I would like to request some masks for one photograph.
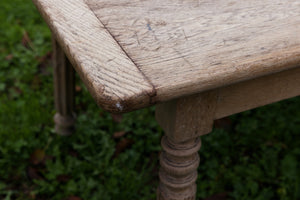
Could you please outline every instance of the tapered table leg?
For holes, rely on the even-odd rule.
[[[72,66],[57,42],[54,38],[52,42],[53,44],[53,56],[54,72],[53,70],[54,78],[54,89],[55,105],[56,113],[54,117],[55,127],[55,131],[60,135],[70,135],[74,132],[75,120],[74,105],[74,101],[75,75],[74,70]]]
[[[162,139],[162,148],[163,150],[160,157],[160,166],[159,176],[160,180],[157,197],[158,200],[196,200],[196,191],[197,169],[199,165],[200,159],[198,154],[201,144],[200,136],[209,133],[212,128],[215,109],[216,96],[212,93],[205,93],[202,94],[191,96],[158,105],[156,109],[156,117],[158,122],[165,131],[165,135]]]

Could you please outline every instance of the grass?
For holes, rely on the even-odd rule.
[[[30,0],[0,0],[0,27],[0,192],[0,200],[47,200],[99,200],[120,200],[135,199],[146,200],[155,199],[155,192],[157,185],[158,157],[162,132],[154,119],[154,107],[118,116],[112,115],[98,108],[78,78],[76,93],[77,131],[70,137],[59,137],[54,132],[52,119],[54,114],[51,57],[51,34]],[[299,97],[242,113],[216,122],[214,132],[202,138],[203,144],[200,151],[201,161],[199,171],[197,199],[203,199],[274,200],[293,200],[300,199],[300,101]]]

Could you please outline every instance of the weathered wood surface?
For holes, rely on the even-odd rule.
[[[217,98],[213,92],[206,92],[208,93],[199,94],[174,100],[160,104],[156,108],[156,119],[165,131],[165,135],[162,139],[162,145],[163,151],[160,155],[160,163],[161,167],[159,172],[160,182],[158,189],[157,200],[196,200],[196,191],[197,169],[200,161],[198,151],[201,146],[201,141],[199,136],[209,133],[212,129]]]
[[[108,30],[115,38],[136,64],[155,86],[157,93],[156,99],[162,101],[230,84],[294,67],[300,63],[300,0],[192,0],[148,0],[144,1],[136,0],[86,0],[87,3]]]
[[[160,126],[163,128],[166,135],[173,140],[177,142],[184,142],[193,138],[206,134],[210,132],[212,127],[215,114],[216,105],[217,101],[217,96],[215,92],[207,92],[177,99],[159,104],[156,107],[156,118]]]
[[[163,151],[160,155],[160,166],[159,174],[160,182],[159,186],[157,190],[157,200],[196,200],[196,195],[197,187],[195,183],[197,179],[197,169],[200,162],[200,158],[198,152],[201,146],[201,138],[192,138],[185,142],[174,142],[166,136],[164,136],[161,143]]]
[[[33,0],[42,15],[50,27],[55,36],[92,95],[100,106],[113,112],[123,112],[145,106],[151,104],[150,100],[150,96],[154,95],[154,88],[144,75],[140,71],[132,61],[126,54],[86,4],[83,0]]]
[[[148,0],[144,1],[134,0],[33,0],[59,41],[70,60],[99,105],[112,112],[124,112],[151,105],[155,103],[190,95],[267,75],[294,68],[300,63],[300,0],[246,0],[242,1],[234,0],[203,0],[199,1],[189,0]]]
[[[75,104],[75,96],[74,92],[75,86],[75,75],[73,67],[72,67],[61,48],[53,37],[52,45],[53,49],[53,65],[54,89],[55,105],[56,113],[54,117],[55,127],[56,132],[61,135],[70,135],[74,132],[75,128],[75,114],[74,110]]]
[[[237,113],[258,107],[300,95],[300,67],[270,75],[247,81],[221,88],[216,91],[218,95],[218,100],[216,104],[216,110],[214,119],[217,119]]]

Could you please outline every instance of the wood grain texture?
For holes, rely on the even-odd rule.
[[[161,166],[159,172],[160,183],[157,192],[157,200],[195,200],[197,187],[195,183],[197,179],[197,169],[199,165],[200,159],[198,152],[201,146],[201,141],[199,137],[195,138],[191,138],[187,141],[178,143],[171,141],[167,136],[163,136],[161,144],[162,144],[163,151],[160,155],[160,164]]]
[[[86,2],[105,26],[136,64],[155,86],[157,94],[153,101],[163,101],[223,86],[292,68],[300,63],[300,0],[245,0],[241,1],[235,0],[150,0],[86,0]]]
[[[282,100],[300,95],[300,67],[293,69],[287,70],[282,72],[251,80],[218,89],[219,90],[215,92],[218,94],[218,100],[216,104],[216,110],[214,119],[217,119],[237,113],[272,103]]]
[[[215,92],[207,92],[200,94],[194,95],[174,100],[157,105],[156,110],[156,119],[166,133],[162,140],[162,145],[163,151],[160,156],[160,163],[161,167],[159,172],[160,182],[158,189],[157,200],[180,200],[184,199],[189,200],[196,200],[196,190],[197,170],[199,163],[198,151],[201,145],[200,136],[209,133],[212,129],[217,98]]]
[[[215,112],[217,97],[216,93],[212,91],[189,96],[162,103],[156,106],[156,118],[158,123],[164,130],[166,135],[172,140],[176,142],[184,142],[193,138],[209,133],[212,129]]]
[[[294,68],[300,63],[300,0],[246,0],[242,1],[232,0],[203,0],[199,1],[189,0],[167,0],[163,1],[151,0],[33,0],[49,25],[51,29],[90,92],[100,106],[111,112],[125,112],[148,106],[157,103],[211,90]]]
[[[110,34],[105,28],[99,20],[89,8],[83,0],[33,0],[42,15],[50,27],[55,36],[87,87],[90,92],[100,106],[112,112],[124,112],[146,106],[151,105],[151,96],[156,95],[152,85],[136,66]]]

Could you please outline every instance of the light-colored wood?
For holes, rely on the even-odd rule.
[[[92,95],[100,106],[112,112],[126,112],[161,102],[166,102],[157,106],[156,118],[167,134],[162,140],[163,153],[160,158],[161,169],[159,173],[160,179],[157,199],[162,200],[196,200],[196,190],[197,168],[199,164],[199,157],[197,153],[201,145],[200,136],[211,131],[214,119],[229,115],[299,94],[300,32],[300,0],[200,0],[89,0],[33,0],[71,62]],[[67,98],[57,91],[56,97],[60,102],[56,106],[60,113],[68,113]],[[64,118],[63,114],[57,114],[54,119],[58,125],[70,124],[69,118]],[[68,84],[66,79],[64,83],[64,91]]]
[[[157,200],[195,200],[197,188],[195,183],[197,179],[197,169],[199,165],[200,159],[198,153],[201,146],[201,142],[200,138],[191,138],[189,141],[177,143],[172,141],[165,135],[162,140],[162,145],[163,151],[160,155],[160,164],[161,166],[159,171],[160,183],[157,192]]]
[[[160,181],[157,198],[159,200],[195,200],[196,196],[196,186],[195,182],[197,178],[197,170],[200,160],[198,155],[198,151],[201,145],[200,136],[209,133],[212,129],[213,123],[213,119],[215,112],[216,96],[214,92],[209,92],[182,98],[160,104],[156,108],[156,118],[158,122],[165,131],[165,135],[162,140],[162,145],[163,151],[160,157],[160,163],[161,167],[159,173]]]
[[[55,108],[57,112],[54,117],[55,127],[56,132],[61,135],[70,135],[74,132],[75,124],[75,114],[74,110],[75,100],[74,92],[75,86],[75,76],[73,68],[66,57],[64,53],[54,38],[52,42],[53,50],[53,68],[54,86]]]
[[[99,20],[89,8],[83,0],[33,0],[42,15],[48,24],[55,36],[88,89],[99,105],[112,112],[123,112],[150,105],[150,97],[155,95],[154,88],[144,75],[140,71],[119,45],[105,28]]]
[[[144,1],[136,0],[85,0],[99,19],[141,70],[153,84],[157,91],[156,101],[163,101],[242,81],[295,67],[300,61],[300,0],[294,0],[173,0],[148,0]]]
[[[185,0],[167,0],[163,1],[153,0],[142,1],[136,0],[33,0],[37,6],[77,71],[100,106],[112,112],[125,112],[144,107],[160,102],[182,97],[206,91],[294,68],[300,63],[300,0],[246,0],[242,1],[234,0],[204,1]]]
[[[218,94],[218,99],[214,118],[217,119],[250,109],[265,105],[279,101],[285,99],[293,97],[300,95],[300,67],[293,69],[274,74],[233,85],[227,87],[221,88],[217,91],[214,92]]]
[[[216,94],[213,92],[207,92],[182,98],[163,103],[156,106],[156,118],[159,124],[164,130],[166,135],[171,139],[177,142],[183,142],[202,135],[209,133],[211,129],[213,123],[217,98]]]

